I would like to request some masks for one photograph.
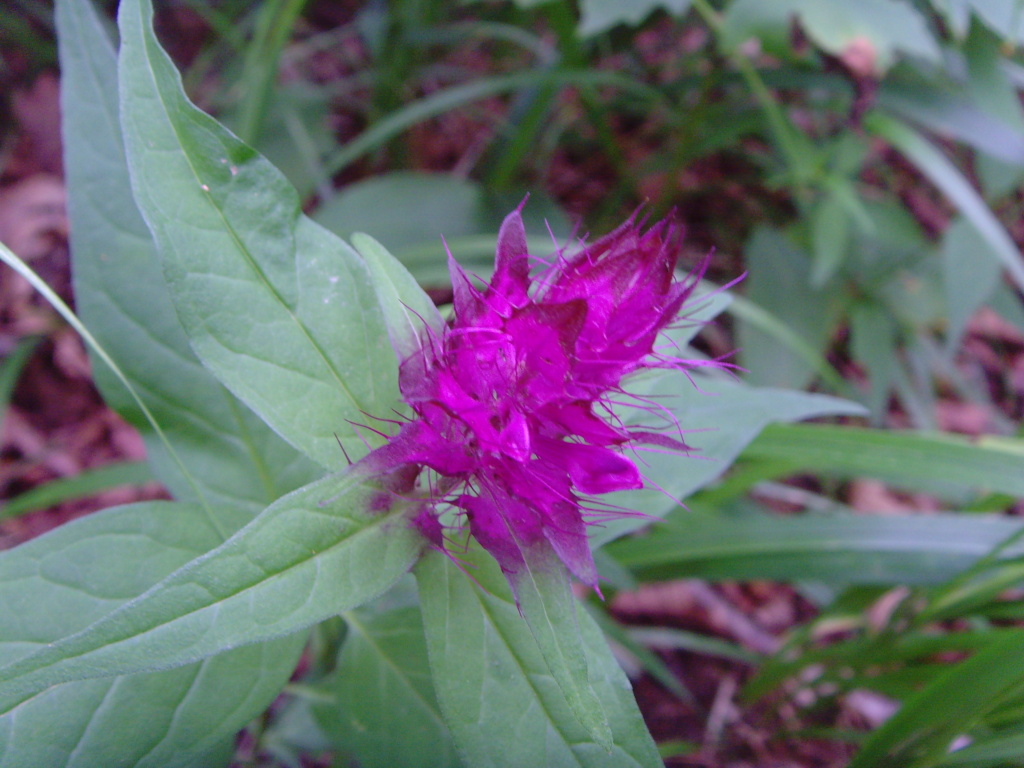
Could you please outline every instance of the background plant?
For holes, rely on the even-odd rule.
[[[969,512],[1006,510],[1020,494],[1019,402],[986,371],[956,364],[968,318],[983,304],[1020,326],[1021,261],[1015,235],[1022,139],[1016,56],[1020,10],[1015,3],[778,3],[634,3],[629,12],[601,3],[401,4],[363,7],[350,25],[317,35],[301,30],[299,3],[198,7],[221,34],[192,61],[185,84],[286,173],[315,219],[345,237],[358,229],[379,237],[426,286],[444,285],[439,233],[473,270],[487,271],[496,223],[526,188],[586,185],[572,199],[592,231],[603,231],[644,198],[655,216],[675,206],[689,225],[693,250],[721,248],[720,275],[736,272],[736,253],[749,271],[744,299],[731,303],[748,384],[815,388],[863,401],[874,424],[937,428],[937,400],[951,392],[985,412],[991,437],[974,443],[935,434],[770,423],[854,410],[831,399],[711,380],[677,394],[681,422],[715,428],[695,437],[707,462],[653,461],[651,476],[688,504],[684,512],[657,493],[623,502],[668,519],[642,537],[620,539],[603,550],[602,569],[615,588],[663,578],[772,579],[795,584],[821,613],[792,635],[749,685],[750,697],[778,690],[822,709],[857,688],[874,690],[905,706],[865,741],[858,765],[1005,765],[1019,759],[1018,523]],[[172,517],[162,505],[112,510],[5,555],[7,599],[16,608],[67,599],[61,625],[48,615],[9,630],[8,658],[86,627],[111,609],[110,594],[130,598],[258,516],[289,531],[318,516],[307,500],[282,495],[338,465],[332,430],[355,413],[326,373],[318,373],[317,425],[304,420],[289,389],[289,365],[243,369],[199,318],[171,307],[197,267],[175,237],[166,200],[180,201],[198,219],[221,210],[243,242],[209,241],[226,276],[248,255],[258,259],[287,305],[289,290],[323,288],[343,269],[364,283],[358,317],[302,316],[301,323],[325,330],[369,323],[368,338],[382,338],[370,285],[393,282],[410,298],[419,294],[386,257],[381,278],[366,278],[373,257],[346,249],[302,217],[275,228],[258,198],[237,195],[210,145],[245,152],[185,106],[165,110],[172,151],[217,182],[206,186],[143,149],[160,134],[147,119],[160,113],[118,101],[113,51],[94,17],[64,10],[65,117],[78,311],[141,399],[96,365],[104,396],[146,435],[153,471],[179,499]],[[475,741],[464,725],[476,715],[451,701],[498,702],[453,685],[430,634],[447,618],[401,580],[385,598],[357,607],[324,596],[310,613],[278,619],[294,629],[343,610],[313,631],[308,671],[287,703],[262,720],[259,748],[285,761],[330,743],[364,764],[409,764],[425,755],[451,765],[458,747],[470,765],[530,744]],[[194,736],[188,708],[186,679],[198,679],[223,708],[244,698],[250,705],[216,726],[184,761],[227,759],[234,731],[266,706],[288,677],[306,634],[208,656],[200,665],[124,678],[125,699],[107,709],[115,722],[142,702],[179,701],[184,718],[161,729],[99,725],[140,764],[161,764],[182,749],[175,727]],[[938,498],[944,511],[926,516],[876,517],[849,514],[841,481],[866,474]],[[301,75],[282,87],[273,61],[302,72],[321,46],[354,38],[365,43],[365,66],[326,84]],[[65,683],[34,704],[36,717],[88,718],[111,681]],[[116,573],[97,585],[48,571],[77,553],[127,563],[159,555],[152,574]],[[417,131],[471,127],[475,138],[454,163],[415,152]],[[88,664],[154,664],[143,640],[120,644],[98,623]],[[123,89],[152,74],[159,94],[169,81],[155,48],[125,38]],[[799,471],[819,477],[796,516],[767,511],[794,487],[774,483]],[[393,377],[390,349],[348,351],[339,338],[334,369],[370,360],[380,382]],[[671,686],[671,673],[596,607],[599,623]],[[549,220],[556,237],[571,231],[570,218],[537,194],[526,212]],[[257,181],[293,212],[298,202],[267,167]],[[341,144],[323,126],[329,115],[364,127]],[[46,764],[10,731],[11,764]],[[586,646],[611,677],[614,666],[582,616]],[[704,165],[723,169],[706,189],[687,183],[687,173]],[[142,550],[112,554],[124,531],[147,532]],[[88,765],[102,745],[70,739],[64,749]],[[548,724],[575,721],[542,698]],[[515,615],[496,626],[528,645]],[[660,642],[699,647],[699,639],[669,632]],[[426,560],[417,573],[440,580],[440,564]],[[234,300],[240,319],[255,304],[252,296]],[[417,735],[399,745],[385,737],[399,729]],[[293,237],[302,263],[281,259]],[[459,61],[485,39],[488,56]],[[704,350],[723,351],[713,332],[700,341]],[[211,653],[235,644],[223,636],[205,646]],[[750,659],[740,648],[718,645],[714,651]],[[230,631],[254,640],[256,630],[238,623]],[[385,681],[357,703],[369,679]],[[674,43],[661,52],[643,35]],[[463,608],[481,597],[460,592]],[[121,253],[116,271],[103,260]],[[951,742],[971,745],[949,756]],[[94,126],[113,126],[99,141]]]

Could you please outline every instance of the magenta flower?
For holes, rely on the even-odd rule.
[[[454,318],[441,334],[425,334],[419,350],[401,364],[399,388],[415,415],[384,445],[357,463],[356,470],[386,478],[391,493],[412,494],[425,466],[427,495],[415,523],[434,545],[444,549],[445,531],[438,515],[451,508],[512,581],[523,565],[526,547],[549,546],[581,582],[596,587],[597,577],[586,534],[586,524],[630,511],[601,506],[592,496],[645,486],[635,462],[623,452],[641,442],[685,452],[683,440],[658,432],[630,428],[613,415],[613,399],[623,397],[623,377],[645,368],[685,368],[696,363],[656,353],[654,346],[659,333],[677,319],[707,265],[706,259],[683,281],[673,276],[678,254],[677,235],[665,221],[644,232],[634,218],[572,258],[562,257],[532,278],[523,222],[518,209],[506,218],[499,233],[495,271],[491,284],[479,290],[453,258],[449,263],[454,289]]]

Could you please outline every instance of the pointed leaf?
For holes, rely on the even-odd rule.
[[[957,218],[943,233],[941,253],[948,315],[947,349],[956,350],[970,318],[992,295],[1000,284],[1001,268],[997,256],[991,253],[989,243],[981,237],[977,230],[961,218]],[[979,254],[988,254],[979,258]]]
[[[613,746],[609,753],[591,739],[575,717],[550,672],[525,621],[519,613],[499,566],[474,543],[467,552],[459,552],[459,560],[470,572],[462,573],[443,553],[432,551],[422,559],[416,569],[434,686],[446,720],[466,765],[483,768],[490,766],[576,766],[618,768],[663,765],[639,713],[628,682],[591,617],[579,605],[575,606],[591,681],[612,730]]]
[[[369,415],[387,414],[398,400],[397,371],[383,320],[365,265],[351,248],[301,214],[296,193],[273,166],[186,100],[177,71],[157,42],[151,27],[152,8],[148,0],[129,0],[120,5],[121,49],[119,63],[122,121],[135,198],[157,244],[176,309],[193,348],[206,367],[288,441],[325,467],[338,468],[343,460],[338,438],[353,459],[366,452],[366,444],[352,425]]]
[[[412,355],[420,346],[420,336],[429,332],[440,334],[443,328],[443,321],[434,304],[403,265],[377,241],[368,235],[356,232],[351,238],[353,246],[364,260],[369,271],[372,283],[383,312],[392,344],[401,361]]]
[[[903,154],[937,187],[944,193],[988,245],[984,255],[995,259],[1005,268],[1017,288],[1024,288],[1024,258],[1014,242],[996,216],[965,176],[935,145],[914,129],[898,120],[875,111],[865,119],[865,126],[892,145]]]
[[[1024,496],[1024,440],[1009,438],[988,438],[978,442],[953,434],[881,430],[825,425],[774,425],[765,429],[744,452],[744,457],[792,463],[794,470],[818,470],[849,477],[863,474],[884,479],[905,488],[973,490],[1005,493],[1015,496]]]
[[[277,637],[303,628],[343,610],[355,607],[383,592],[410,568],[422,548],[421,536],[407,522],[405,509],[370,511],[371,506],[379,508],[379,491],[360,483],[353,475],[330,476],[281,498],[222,545],[183,566],[143,594],[81,632],[44,647],[0,670],[0,712],[5,712],[51,685],[68,681],[169,667],[188,663],[229,648]]]
[[[270,430],[256,415],[224,389],[194,356],[174,311],[152,240],[133,199],[118,119],[116,52],[91,1],[58,0],[56,14],[62,65],[62,113],[76,307],[81,317],[138,390],[165,432],[182,465],[173,460],[132,398],[103,362],[93,359],[93,373],[106,401],[142,432],[155,474],[182,500],[204,498],[234,531],[279,496],[315,478],[315,466]]]
[[[571,578],[556,551],[544,541],[531,547],[519,547],[525,560],[521,571],[510,578],[520,608],[548,668],[558,685],[575,717],[594,741],[606,751],[612,749],[612,734],[599,700],[589,679],[586,653],[576,615],[576,601],[571,589]]]
[[[816,353],[821,353],[828,341],[836,312],[837,294],[826,286],[812,290],[809,279],[813,267],[810,258],[783,233],[763,225],[756,228],[745,246],[745,257],[749,275],[747,279],[747,298],[778,318]],[[793,387],[801,387],[812,378],[814,371],[800,355],[781,340],[745,319],[739,326],[740,363],[749,372],[744,377],[751,384]],[[788,297],[801,296],[799,303]]]

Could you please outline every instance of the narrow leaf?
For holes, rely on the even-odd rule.
[[[640,451],[641,469],[647,486],[642,490],[606,495],[602,500],[660,518],[677,507],[676,500],[682,500],[722,475],[746,446],[770,423],[796,420],[834,414],[862,414],[864,408],[854,403],[829,396],[780,389],[748,387],[726,379],[693,373],[687,380],[672,371],[637,382],[629,390],[657,401],[675,416],[687,442],[694,448],[691,455],[681,456],[661,451]],[[651,518],[623,517],[591,528],[590,535],[595,544],[603,543],[648,524]],[[651,424],[652,416],[648,410],[637,408],[625,417],[628,423]]]
[[[993,516],[941,514],[910,516],[809,515],[784,517],[769,515],[715,516],[685,512],[669,517],[669,524],[657,525],[642,536],[619,540],[604,550],[644,579],[700,578],[713,579],[764,579],[790,582],[816,580],[838,584],[940,584],[967,568],[1008,537],[1019,532],[1020,523]],[[1004,555],[1021,555],[1019,544]]]
[[[0,506],[0,519],[13,517],[49,507],[71,499],[83,498],[112,488],[128,485],[137,485],[153,481],[154,477],[148,465],[142,462],[121,462],[106,465],[71,476],[51,481],[12,498]]]
[[[1024,631],[1005,634],[970,659],[952,667],[904,704],[900,710],[870,737],[851,763],[849,768],[900,768],[933,765],[944,754],[955,737],[969,732],[985,715],[1011,694],[1018,694],[1024,684],[1024,671],[1019,662],[1024,649]]]
[[[875,111],[865,119],[865,125],[900,151],[937,187],[946,195],[989,246],[987,253],[995,257],[1007,271],[1011,279],[1020,289],[1024,289],[1024,258],[1010,236],[980,195],[954,164],[937,148],[916,130],[894,118]]]
[[[845,477],[868,475],[888,480],[903,487],[940,486],[984,492],[1001,492],[1017,496],[1024,495],[1024,441],[1006,439],[977,442],[950,434],[901,432],[821,425],[776,424],[766,428],[744,451],[744,457],[792,463],[794,469],[826,471]]]

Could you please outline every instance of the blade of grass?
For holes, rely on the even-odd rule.
[[[15,384],[28,360],[42,338],[38,336],[29,336],[19,340],[13,350],[0,361],[0,434],[2,434],[5,416]]]
[[[970,659],[954,666],[912,697],[899,711],[871,736],[851,763],[849,768],[913,768],[933,765],[941,758],[957,735],[966,733],[994,708],[1024,687],[1024,671],[1019,663],[1024,647],[1024,632],[1017,631],[1006,634]]]
[[[1024,496],[1024,447],[1019,440],[1008,439],[975,442],[952,435],[885,431],[863,428],[800,424],[775,424],[767,427],[744,451],[743,458],[777,462],[788,461],[804,469],[830,472],[846,477],[864,474],[890,480],[904,486],[916,487],[921,483],[958,487],[987,492],[1002,492],[1016,496]]]
[[[833,584],[941,584],[966,569],[1023,527],[1018,522],[1002,518],[937,513],[925,516],[869,516],[848,514],[781,516],[765,514],[711,515],[685,512],[669,516],[667,524],[656,525],[642,536],[619,539],[603,549],[642,580],[686,578],[722,579],[764,579],[795,582],[816,580]],[[1021,554],[1019,543],[1005,551],[1008,557]]]
[[[73,476],[52,481],[21,494],[0,505],[0,520],[7,519],[56,505],[65,501],[90,496],[112,488],[128,485],[138,485],[149,482],[155,479],[148,465],[144,462],[121,462],[84,471]]]
[[[6,264],[28,281],[30,285],[44,297],[95,353],[110,369],[130,394],[141,411],[152,426],[168,453],[173,458],[179,470],[192,486],[204,509],[208,512],[211,522],[217,530],[224,533],[222,525],[209,507],[200,488],[180,458],[152,413],[135,388],[103,347],[75,314],[38,274],[4,245],[0,242],[0,261]]]
[[[306,0],[272,0],[261,5],[256,25],[254,38],[246,48],[246,54],[242,72],[242,90],[243,98],[238,135],[246,144],[255,145],[261,131],[275,85],[281,51],[287,42],[297,19],[306,4]]]
[[[374,150],[413,125],[467,104],[497,95],[549,83],[562,86],[585,85],[613,87],[630,92],[648,101],[664,101],[664,97],[658,90],[616,73],[584,70],[551,72],[536,71],[498,76],[482,79],[436,92],[393,112],[347,143],[325,161],[324,166],[330,175],[336,174],[358,159]]]

